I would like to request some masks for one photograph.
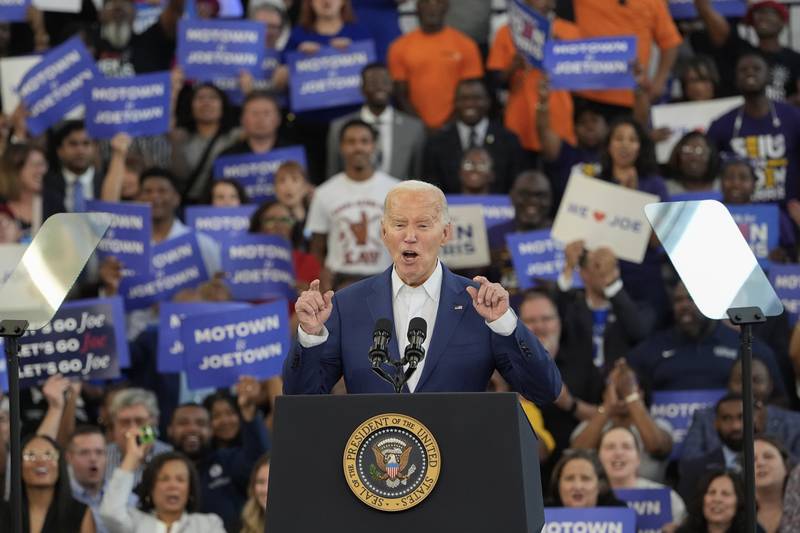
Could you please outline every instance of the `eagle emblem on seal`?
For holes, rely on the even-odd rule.
[[[389,438],[379,442],[371,447],[375,457],[374,469],[370,469],[374,478],[381,481],[385,481],[386,485],[391,488],[395,488],[401,484],[407,484],[408,479],[416,470],[416,465],[413,464],[409,465],[412,447],[402,440],[397,438]]]

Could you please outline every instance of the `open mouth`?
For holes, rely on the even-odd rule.
[[[620,470],[625,468],[627,464],[625,461],[612,461],[611,464],[612,469],[616,470]]]
[[[402,252],[402,257],[403,261],[407,263],[411,263],[415,261],[419,256],[420,255],[416,252],[411,250],[407,250]]]

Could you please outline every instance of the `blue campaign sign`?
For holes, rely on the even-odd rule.
[[[510,27],[514,44],[516,48],[531,66],[539,69],[543,67],[545,44],[550,37],[551,24],[549,20],[527,5],[521,0],[514,0],[509,6],[509,15]]]
[[[713,406],[727,392],[724,390],[712,389],[708,390],[666,391],[653,391],[650,409],[651,416],[656,419],[661,419],[669,423],[672,428],[673,446],[670,458],[675,459],[679,458],[684,440],[695,411]]]
[[[769,271],[769,278],[789,317],[790,325],[794,325],[797,321],[800,314],[800,265],[794,264],[771,264]]]
[[[187,316],[194,316],[206,314],[224,314],[231,310],[245,308],[248,304],[232,302],[162,302],[159,307],[159,329],[157,355],[157,372],[176,373],[184,370],[183,356],[184,350],[180,330],[182,322]]]
[[[745,0],[712,0],[711,4],[718,13],[727,18],[741,17],[746,13],[747,6]],[[694,5],[694,0],[668,0],[668,5],[670,13],[674,20],[691,19],[695,19],[699,17]]]
[[[271,81],[274,71],[280,64],[280,51],[272,49],[265,49],[262,67],[257,74],[254,74],[253,85],[253,90],[271,90],[272,86]],[[212,81],[215,86],[224,91],[233,105],[241,106],[245,96],[240,87],[240,82],[238,77],[217,77],[215,76]],[[280,94],[279,99],[284,97]]]
[[[191,206],[186,209],[186,223],[195,231],[206,234],[218,241],[231,236],[247,233],[250,225],[250,218],[258,206],[253,204],[234,207]]]
[[[0,21],[5,22],[24,22],[27,18],[27,11],[30,5],[30,0],[0,0]]]
[[[291,243],[278,236],[264,235],[241,235],[226,239],[223,246],[222,269],[227,273],[226,282],[230,289],[234,299],[247,301],[260,300],[278,296],[293,300],[297,297],[293,264]]]
[[[96,139],[108,139],[120,132],[125,132],[133,137],[158,135],[169,131],[171,82],[169,72],[162,72],[126,78],[96,78],[89,82],[86,103],[86,127],[90,136]]]
[[[565,265],[564,248],[562,244],[552,239],[550,235],[550,229],[529,232],[506,234],[507,247],[511,254],[512,260],[517,277],[519,288],[525,290],[538,285],[537,280],[557,280]],[[573,287],[582,287],[582,281],[576,271],[573,275]]]
[[[58,122],[74,108],[84,103],[85,85],[99,74],[94,61],[79,37],[73,37],[45,54],[40,62],[31,68],[20,81],[17,91],[28,112],[27,123],[29,131],[34,136],[41,134],[50,126]]]
[[[779,207],[775,204],[746,204],[744,205],[727,205],[728,209],[752,250],[762,268],[768,268],[770,264],[768,257],[770,251],[778,247],[779,243]]]
[[[245,189],[250,200],[254,203],[259,203],[274,200],[274,175],[280,165],[287,161],[295,161],[307,168],[305,149],[300,145],[274,149],[264,154],[254,154],[234,155],[218,157],[214,162],[213,171],[214,178],[227,178],[239,181]]]
[[[35,385],[58,373],[68,377],[79,377],[83,379],[112,379],[118,377],[120,368],[129,365],[130,360],[126,339],[124,315],[120,298],[79,300],[66,303],[57,311],[52,321],[40,330],[28,333],[20,339],[20,387],[25,388]]]
[[[634,87],[633,64],[636,59],[636,36],[621,36],[580,40],[558,41],[548,41],[545,47],[544,67],[550,79],[552,89],[578,90],[595,89],[630,89]]]
[[[689,201],[712,200],[722,201],[722,195],[720,191],[716,190],[711,190],[707,191],[686,192],[675,194],[671,194],[668,199],[673,202],[682,201]]]
[[[305,111],[363,103],[363,97],[361,90],[361,72],[364,67],[376,60],[373,40],[354,42],[344,50],[328,47],[324,47],[312,55],[301,52],[294,52],[287,54],[286,61],[290,71],[289,86],[291,109],[294,113]]]
[[[636,533],[636,516],[634,510],[624,507],[602,507],[588,508],[544,507],[544,513],[545,523],[541,533],[592,532],[615,533]]]
[[[151,274],[139,276],[124,277],[120,282],[119,293],[124,296],[126,309],[130,311],[149,307],[157,302],[170,299],[174,294],[183,289],[193,287],[209,279],[200,251],[196,236],[193,232],[157,244],[152,247]]]
[[[638,489],[615,489],[614,492],[616,496],[634,510],[637,516],[637,528],[639,533],[660,532],[663,526],[672,522],[671,493],[669,488],[640,488]]]
[[[97,201],[87,201],[87,211],[108,213],[112,215],[111,225],[98,246],[96,252],[101,261],[104,257],[113,256],[122,262],[125,276],[149,274],[151,269],[151,247],[150,243],[152,234],[151,226],[152,221],[150,204],[141,203],[121,203]]]
[[[445,196],[449,205],[478,205],[482,206],[487,230],[496,225],[508,222],[514,218],[514,208],[508,195],[474,195],[452,194]]]
[[[265,47],[265,24],[248,21],[181,19],[178,26],[177,61],[184,71],[186,77],[190,79],[209,81],[216,77],[237,78],[241,70],[246,70],[257,76],[263,64]]]
[[[288,304],[282,299],[268,304],[230,311],[224,314],[190,316],[183,320],[181,327],[181,336],[184,349],[184,361],[189,388],[194,389],[209,387],[225,387],[236,383],[240,376],[248,375],[263,379],[280,374],[283,362],[290,348]]]

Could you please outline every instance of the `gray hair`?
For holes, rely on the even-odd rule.
[[[111,421],[114,421],[120,410],[129,407],[140,405],[144,406],[153,420],[158,421],[160,414],[157,399],[154,393],[145,389],[139,388],[128,388],[122,390],[115,394],[109,409]]]
[[[450,218],[448,206],[446,198],[442,190],[438,187],[428,182],[417,180],[407,180],[401,182],[392,188],[387,194],[384,203],[384,218],[388,212],[389,203],[391,198],[394,194],[402,192],[421,193],[432,193],[436,195],[438,203],[437,209],[440,220],[445,224],[450,224]]]

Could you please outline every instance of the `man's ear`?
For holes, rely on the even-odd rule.
[[[448,222],[449,223],[445,224],[443,232],[443,236],[440,244],[443,245],[450,241],[452,237],[453,230],[452,223]]]

